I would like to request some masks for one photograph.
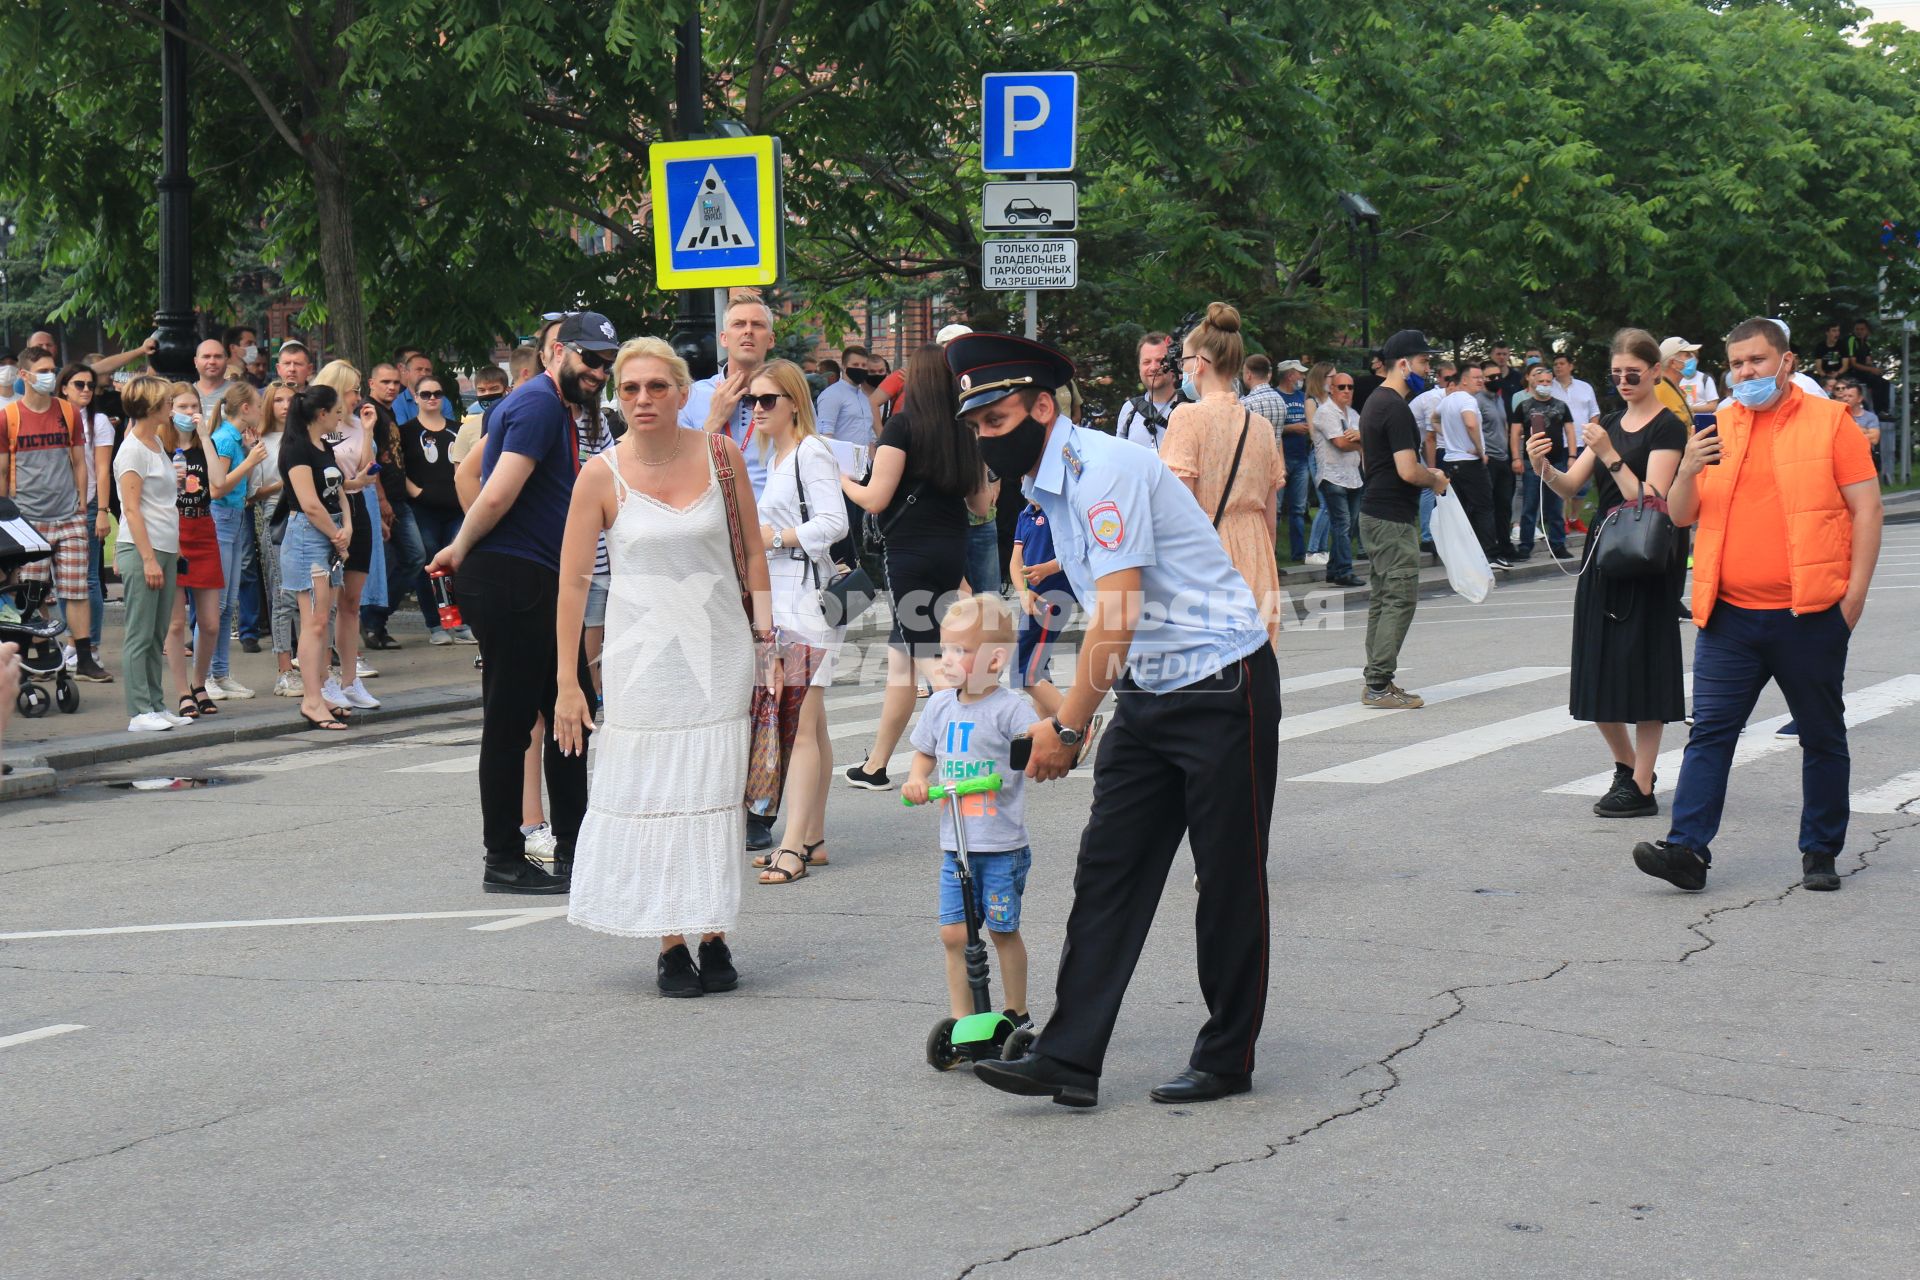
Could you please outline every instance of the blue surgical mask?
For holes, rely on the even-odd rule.
[[[1682,375],[1685,377],[1692,377],[1698,372],[1698,362],[1696,357],[1689,357],[1682,366]]]
[[[1188,400],[1197,402],[1201,398],[1201,394],[1194,380],[1190,377],[1183,377],[1180,388],[1181,392]]]
[[[191,431],[194,425],[192,417],[187,414],[177,412],[172,414],[171,419],[172,425],[177,429],[183,431]]]
[[[1770,375],[1765,377],[1755,378],[1732,384],[1731,393],[1740,404],[1753,409],[1763,408],[1778,396],[1778,382],[1776,376]]]
[[[57,374],[52,371],[45,371],[31,375],[31,385],[33,390],[42,395],[52,395],[57,385]]]

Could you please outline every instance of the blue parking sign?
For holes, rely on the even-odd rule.
[[[982,76],[982,169],[988,172],[1064,172],[1075,168],[1077,141],[1077,72],[1039,72],[1035,73],[995,73]]]

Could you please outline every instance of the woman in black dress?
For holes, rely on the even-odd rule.
[[[903,405],[887,421],[874,450],[867,483],[841,478],[845,496],[873,516],[884,542],[887,585],[894,608],[887,686],[875,740],[865,761],[844,773],[850,786],[872,790],[891,790],[887,763],[913,711],[918,679],[935,679],[940,618],[965,576],[969,512],[985,517],[995,501],[972,433],[956,421],[957,388],[941,347],[928,343],[915,353],[907,366]]]
[[[1613,755],[1616,770],[1611,790],[1593,808],[1602,818],[1657,815],[1654,769],[1665,724],[1685,717],[1684,671],[1676,607],[1685,583],[1684,539],[1674,538],[1674,554],[1665,573],[1630,579],[1606,579],[1594,563],[1604,532],[1588,538],[1575,600],[1569,710],[1574,719],[1595,722]],[[1612,339],[1610,379],[1627,407],[1583,426],[1583,450],[1564,472],[1546,461],[1554,443],[1544,435],[1530,436],[1526,447],[1546,485],[1569,501],[1591,478],[1596,489],[1596,532],[1613,508],[1649,493],[1663,498],[1674,480],[1688,436],[1687,425],[1662,405],[1653,393],[1660,349],[1646,330],[1624,329]]]

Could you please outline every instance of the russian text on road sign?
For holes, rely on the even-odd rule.
[[[991,290],[1071,289],[1077,286],[1077,242],[1071,239],[990,240],[982,245],[982,287]]]
[[[988,231],[1017,231],[1037,228],[1053,230],[1072,230],[1077,224],[1077,183],[1069,181],[985,183],[983,193],[983,228]]]
[[[988,172],[1063,172],[1075,168],[1077,133],[1077,74],[1072,72],[1042,72],[1038,73],[994,73],[983,76],[982,101],[982,168]]]
[[[778,139],[768,136],[654,143],[650,149],[656,267],[659,286],[680,289],[772,284],[781,271],[782,229]]]

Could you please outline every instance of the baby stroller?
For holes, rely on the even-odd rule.
[[[30,679],[21,684],[16,700],[19,712],[27,718],[43,717],[56,702],[63,713],[76,713],[80,704],[78,683],[65,667],[62,647],[58,639],[63,623],[46,615],[45,607],[53,592],[50,581],[14,582],[14,577],[21,566],[53,556],[52,548],[20,515],[12,500],[0,498],[0,642],[18,644],[23,671]],[[53,697],[32,681],[50,678],[56,683]]]

